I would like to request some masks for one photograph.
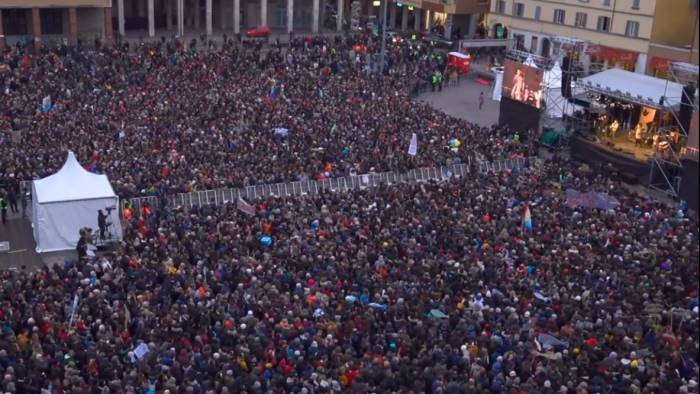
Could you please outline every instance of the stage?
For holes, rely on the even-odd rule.
[[[646,144],[635,144],[633,136],[630,136],[629,132],[618,132],[614,139],[613,139],[599,132],[596,136],[601,144],[607,148],[623,154],[630,155],[640,161],[645,162],[654,156],[655,152],[654,148]]]
[[[627,183],[634,181],[645,185],[649,183],[650,165],[648,158],[652,155],[653,151],[650,153],[651,148],[641,147],[635,147],[633,142],[619,143],[617,148],[608,146],[603,143],[594,141],[578,136],[574,136],[570,142],[571,156],[577,160],[588,164],[595,168],[601,165],[610,164],[616,172],[622,176]],[[615,139],[625,138],[628,136],[624,135]]]

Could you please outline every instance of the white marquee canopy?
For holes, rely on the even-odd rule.
[[[32,223],[37,252],[46,252],[71,249],[75,248],[79,239],[79,230],[84,227],[98,229],[97,216],[97,211],[101,210],[106,214],[106,207],[114,207],[110,218],[113,225],[111,231],[114,238],[121,239],[121,226],[118,215],[119,200],[114,191],[106,175],[94,174],[84,169],[77,160],[73,152],[68,152],[66,162],[58,172],[50,176],[33,182],[32,190],[33,194],[32,205]]]
[[[649,106],[657,107],[674,107],[680,105],[683,92],[683,86],[678,83],[620,69],[614,68],[583,78],[579,81],[579,85],[585,89],[591,90],[601,94],[613,96],[622,99],[627,99],[632,102]],[[661,104],[663,96],[663,105]]]

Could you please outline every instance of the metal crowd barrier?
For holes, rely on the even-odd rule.
[[[453,178],[465,177],[473,172],[484,175],[494,174],[509,170],[523,168],[527,163],[527,158],[509,159],[491,162],[483,160],[470,160],[468,162],[439,167],[434,167],[413,169],[403,173],[391,172],[372,173],[327,179],[318,181],[314,180],[307,180],[279,183],[247,186],[242,188],[226,188],[175,194],[167,197],[168,204],[172,207],[180,206],[189,208],[209,204],[218,205],[235,202],[240,198],[250,201],[268,197],[286,197],[310,195],[316,195],[328,192],[344,192],[356,190],[361,190],[382,185],[436,181],[443,181]],[[157,196],[148,196],[129,199],[133,210],[140,210],[146,203],[153,208],[160,204]]]

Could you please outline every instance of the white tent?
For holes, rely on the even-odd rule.
[[[501,101],[503,85],[504,69],[503,67],[492,67],[491,70],[494,74],[494,87],[492,93],[492,99],[495,101]]]
[[[539,68],[535,62],[532,56],[533,55],[529,55],[525,61],[523,63],[524,65],[537,69]]]
[[[68,156],[64,165],[57,173],[42,179],[34,181],[32,187],[33,197],[32,222],[34,237],[37,245],[36,249],[38,253],[72,249],[75,248],[79,239],[79,230],[84,227],[89,227],[98,232],[97,211],[101,210],[107,215],[107,207],[115,207],[111,211],[109,220],[113,223],[110,229],[113,239],[120,240],[122,235],[121,224],[118,217],[119,207],[119,200],[112,188],[107,176],[90,173],[81,166],[72,152],[68,152]]]
[[[459,52],[450,52],[449,51],[448,56],[452,56],[463,59],[470,59],[470,55]]]
[[[562,76],[562,70],[557,60],[550,70],[546,70],[543,77],[545,86],[547,88],[553,89],[556,88],[561,88]]]
[[[563,98],[561,93],[562,77],[562,70],[557,60],[550,70],[544,70],[543,81],[545,91],[544,93],[547,115],[553,118],[562,118],[566,106],[564,104],[565,98]]]

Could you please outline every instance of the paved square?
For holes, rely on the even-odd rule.
[[[492,90],[492,85],[483,85],[472,79],[463,78],[459,86],[453,87],[444,87],[442,92],[428,92],[419,96],[419,100],[427,102],[435,108],[449,115],[459,118],[464,119],[477,124],[488,127],[498,122],[499,110],[500,102],[491,100]],[[483,90],[485,98],[483,107],[480,111],[478,107],[479,95]]]

